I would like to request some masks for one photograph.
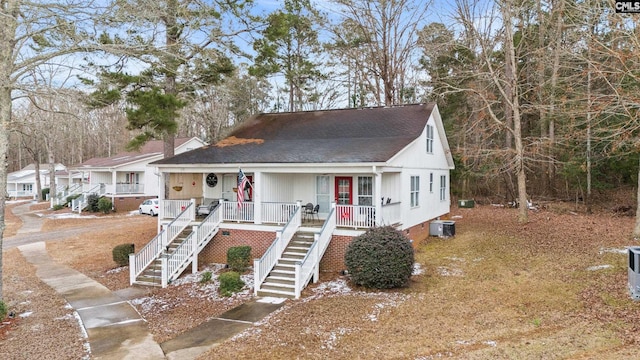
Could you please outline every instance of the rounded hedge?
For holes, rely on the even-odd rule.
[[[385,289],[406,286],[413,271],[414,259],[414,251],[410,240],[401,232],[390,226],[370,228],[366,233],[353,239],[347,248],[345,255],[345,264],[353,282],[358,285],[370,288]]]

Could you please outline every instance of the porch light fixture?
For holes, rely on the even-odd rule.
[[[171,187],[176,191],[179,192],[181,191],[183,187],[181,186],[175,186]]]

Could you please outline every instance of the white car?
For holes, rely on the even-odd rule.
[[[158,215],[159,211],[159,200],[157,199],[148,199],[141,203],[139,207],[139,213],[142,214],[148,214],[152,216],[154,216]]]

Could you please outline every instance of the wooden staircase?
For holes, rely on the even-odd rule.
[[[162,274],[162,269],[161,258],[162,254],[152,262],[136,279],[135,284],[162,287],[162,282],[161,278]],[[166,253],[169,254],[173,253],[185,240],[192,232],[192,227],[186,227],[166,248]]]
[[[262,285],[258,291],[258,296],[284,297],[289,298],[295,298],[295,264],[303,259],[307,254],[314,241],[314,234],[309,232],[297,232],[286,247],[281,257],[273,268],[269,273]]]

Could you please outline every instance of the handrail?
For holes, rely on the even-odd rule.
[[[167,267],[162,269],[167,275],[162,277],[168,281],[174,280],[174,276],[179,275],[182,269],[182,266],[189,263],[189,258],[196,256],[200,249],[205,246],[207,242],[213,238],[220,223],[220,217],[218,213],[219,208],[215,208],[187,238],[167,257]],[[163,283],[163,288],[167,285]]]
[[[313,274],[315,283],[318,280],[319,274],[319,264],[331,240],[334,231],[336,227],[335,207],[332,208],[319,233],[314,233],[314,241],[304,258],[295,264],[295,297],[299,298],[302,290]]]
[[[298,204],[292,216],[287,223],[283,226],[282,230],[277,231],[276,238],[260,259],[254,259],[254,292],[257,296],[258,291],[268,274],[275,265],[281,256],[290,240],[297,231],[301,224],[301,206]]]
[[[133,284],[138,276],[163,252],[168,244],[189,225],[191,220],[190,213],[191,207],[194,204],[189,204],[183,211],[164,228],[146,245],[136,254],[131,254],[129,259],[130,273],[130,284]]]

